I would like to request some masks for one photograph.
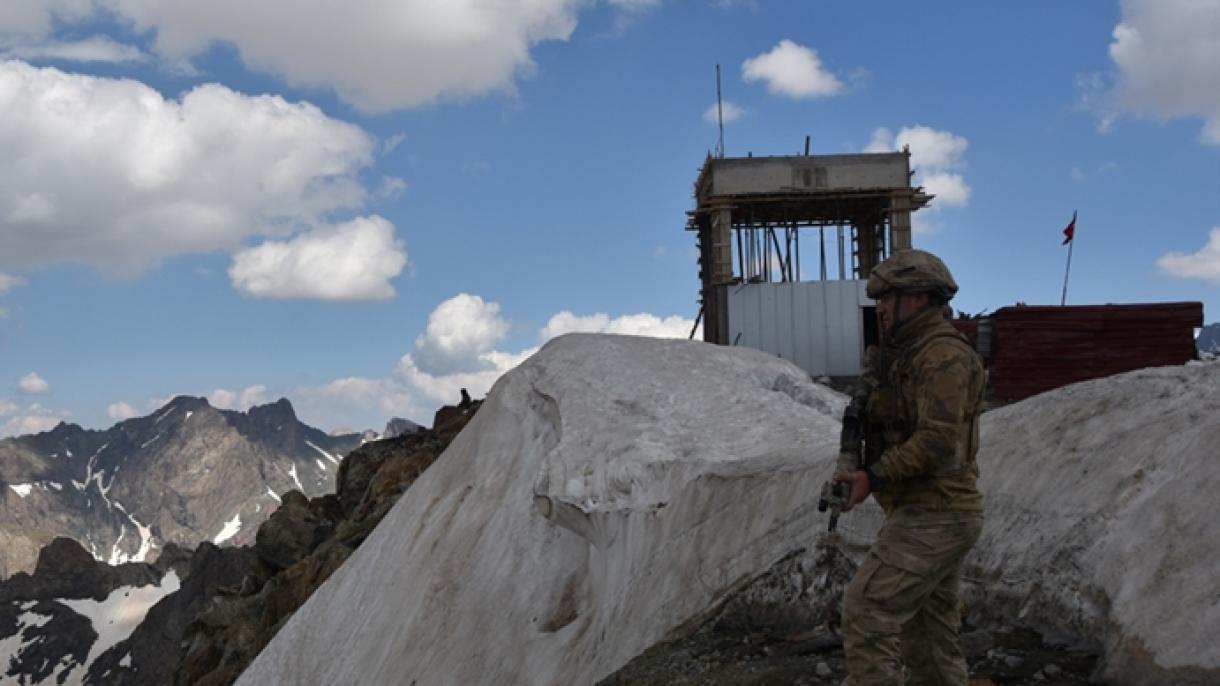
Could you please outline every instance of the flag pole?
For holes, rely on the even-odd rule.
[[[1063,289],[1061,299],[1061,306],[1064,306],[1066,302],[1066,296],[1072,253],[1074,246],[1074,240],[1075,226],[1077,218],[1077,212],[1074,210],[1072,219],[1068,226],[1063,232],[1066,236],[1065,243],[1069,244],[1069,249],[1065,271],[1065,275]]]
[[[1068,281],[1068,277],[1070,273],[1070,268],[1072,252],[1074,245],[1074,239],[1069,242],[1069,252],[1067,258],[1067,264],[1065,272],[1065,276],[1062,295],[1061,298],[1061,306],[1064,306],[1066,301],[1066,296]]]

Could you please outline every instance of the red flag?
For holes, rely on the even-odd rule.
[[[1063,231],[1065,238],[1062,244],[1067,244],[1073,241],[1076,221],[1076,212],[1074,211],[1072,219]]]

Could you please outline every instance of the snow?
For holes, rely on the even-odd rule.
[[[123,507],[120,502],[114,501],[115,508],[121,511],[136,528],[141,538],[141,542],[137,552],[129,556],[119,552],[115,560],[108,564],[121,564],[125,562],[143,562],[147,560],[150,552],[156,544],[151,532],[151,527],[145,526]],[[120,541],[126,531],[125,527],[121,526],[120,535]],[[112,548],[112,557],[115,557],[115,552]],[[114,543],[116,550],[118,542]]]
[[[296,466],[295,464],[292,464],[289,470],[289,474],[299,490],[303,492],[305,491],[299,479]]]
[[[29,612],[28,608],[36,603],[31,603],[20,606],[22,613],[17,618],[17,628],[13,634],[4,638],[0,638],[0,659],[6,660],[3,664],[3,671],[7,671],[9,659],[17,658],[21,652],[35,646],[37,639],[33,636],[28,638],[24,635],[27,629],[40,627],[46,624],[51,620],[53,616]],[[7,676],[0,670],[0,686],[16,685],[20,683],[16,677]]]
[[[188,411],[185,416],[183,421],[189,420],[192,415],[193,415],[193,411]]]
[[[118,665],[121,667],[130,667],[132,663],[132,654],[130,651],[119,661]]]
[[[327,465],[321,459],[316,459],[315,462],[321,471],[327,471]]]
[[[218,545],[223,542],[228,540],[239,532],[242,524],[239,511],[233,518],[226,522],[223,528],[213,539],[213,543]]]
[[[281,498],[268,486],[266,492],[268,496],[274,499],[278,502],[282,502]]]
[[[589,684],[604,677],[794,549],[807,545],[824,522],[812,498],[836,459],[842,396],[817,385],[792,364],[754,350],[623,336],[568,335],[549,342],[537,355],[500,379],[473,420],[438,461],[411,486],[362,547],[297,611],[237,683]]]
[[[152,438],[144,442],[140,447],[140,449],[143,449],[160,438],[165,434],[159,433]]]
[[[305,440],[306,444],[321,454],[332,463],[337,465],[341,460],[318,446],[309,440]]]
[[[90,620],[98,638],[91,647],[88,656],[83,664],[69,672],[66,684],[80,684],[93,661],[112,646],[127,638],[143,619],[148,610],[162,598],[179,589],[180,582],[175,572],[170,570],[159,584],[140,587],[123,586],[115,589],[101,602],[88,598],[82,599],[58,599],[57,601]]]
[[[24,499],[26,497],[32,492],[33,484],[10,484],[9,488],[15,492]]]
[[[758,352],[693,343],[609,336],[561,336],[497,382],[478,414],[438,461],[416,481],[362,546],[289,620],[237,683],[592,684],[708,609],[784,554],[813,543],[827,523],[815,510],[816,493],[836,457],[842,397],[809,383],[797,368]],[[984,414],[979,460],[987,511],[983,536],[965,566],[971,606],[1063,635],[1098,639],[1105,654],[1100,677],[1116,684],[1220,683],[1220,601],[1215,580],[1220,564],[1220,520],[1213,512],[1220,486],[1220,362],[1135,371],[1058,389]],[[856,558],[866,550],[883,518],[872,501],[840,519],[836,539]]]
[[[1220,668],[1220,595],[1214,578],[1220,566],[1220,522],[1213,513],[1220,486],[1220,420],[1220,362],[1142,370],[1065,387],[986,414],[979,460],[988,511],[983,536],[969,563],[985,578],[995,579],[1023,618],[1102,639],[1106,653],[1106,677],[1131,683],[1175,680],[1143,671],[1153,662],[1160,668]]]

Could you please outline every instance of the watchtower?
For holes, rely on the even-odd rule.
[[[910,150],[888,153],[729,158],[708,156],[695,183],[696,208],[688,213],[687,230],[696,232],[699,257],[700,299],[705,341],[727,345],[743,345],[771,352],[796,363],[812,375],[849,376],[858,374],[865,344],[877,341],[872,301],[865,296],[865,284],[872,268],[893,251],[911,247],[911,213],[925,206],[934,197],[911,185]],[[811,238],[813,263],[808,259]]]

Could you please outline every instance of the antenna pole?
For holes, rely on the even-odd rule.
[[[721,86],[720,65],[716,64],[717,101],[718,118],[719,134],[719,157],[723,158],[725,155],[722,99]]]

